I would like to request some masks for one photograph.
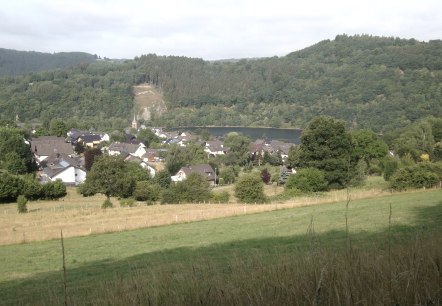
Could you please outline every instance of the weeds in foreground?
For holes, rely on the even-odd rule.
[[[371,249],[352,249],[350,256],[346,256],[346,250],[319,249],[313,257],[308,251],[302,254],[285,255],[271,260],[261,253],[245,257],[238,255],[233,258],[224,266],[217,266],[209,261],[190,265],[177,264],[169,266],[165,265],[159,270],[151,271],[135,270],[130,277],[112,279],[105,281],[88,296],[77,296],[71,301],[75,304],[102,305],[300,305],[436,305],[442,304],[441,274],[442,252],[442,241],[439,237],[425,241],[420,240],[405,246],[394,246],[391,250],[391,261],[388,255],[389,250],[381,250],[374,244]]]

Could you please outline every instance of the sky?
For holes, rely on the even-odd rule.
[[[0,0],[0,48],[53,53],[57,52],[80,51],[98,55],[102,57],[130,59],[145,54],[184,56],[209,60],[281,56],[305,48],[325,39],[333,39],[340,34],[354,35],[359,34],[417,39],[423,41],[442,39],[442,0],[303,0],[220,0],[85,0]]]

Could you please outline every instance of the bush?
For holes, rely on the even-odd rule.
[[[234,168],[232,167],[226,167],[228,168],[223,168],[220,172],[219,177],[219,181],[220,185],[222,180],[224,184],[231,184],[235,183],[236,177],[237,175]]]
[[[382,165],[383,170],[384,174],[383,175],[385,180],[388,181],[389,181],[392,175],[396,172],[399,167],[399,163],[400,164],[398,159],[394,157],[385,157],[382,161],[381,165]]]
[[[439,183],[440,179],[437,173],[432,170],[430,165],[422,164],[405,167],[398,170],[391,178],[390,183],[392,188],[398,190],[403,190],[409,188],[429,188],[433,187]]]
[[[249,203],[262,203],[266,202],[266,198],[264,194],[263,185],[261,178],[256,176],[252,174],[241,176],[235,186],[235,195],[240,202]]]
[[[171,186],[168,190],[163,191],[162,196],[162,204],[167,203],[171,204],[176,203],[198,203],[208,201],[210,200],[211,194],[210,188],[208,183],[205,177],[197,173],[190,173],[188,177],[183,181]]]
[[[181,203],[181,199],[179,191],[179,189],[176,184],[169,187],[171,188],[165,189],[161,192],[161,204],[176,204]]]
[[[26,197],[22,195],[20,195],[17,197],[17,201],[18,211],[20,213],[27,213],[27,201],[28,201]]]
[[[20,190],[22,186],[22,182],[18,177],[8,174],[9,173],[0,172],[0,202],[15,202],[20,192]]]
[[[145,201],[148,203],[152,203],[158,200],[159,200],[160,196],[161,187],[159,184],[150,182],[151,181],[139,181],[141,182],[137,182],[136,187],[134,193],[134,198],[139,201]]]
[[[23,182],[21,193],[28,199],[31,200],[36,200],[44,197],[42,185],[32,176],[28,175],[24,177]]]
[[[107,197],[105,201],[103,203],[101,207],[102,209],[113,208],[113,203],[109,200],[111,199]]]
[[[87,197],[95,195],[97,192],[95,188],[90,183],[89,185],[87,181],[85,181],[77,187],[77,193],[78,193],[84,196],[82,197]]]
[[[123,207],[131,207],[135,206],[135,202],[136,203],[134,198],[126,198],[124,199],[120,199],[120,206]]]
[[[296,174],[289,176],[285,186],[286,190],[295,189],[305,193],[313,192],[326,191],[328,184],[325,178],[325,174],[321,170],[314,168],[306,168],[298,171]]]
[[[224,191],[220,192],[212,193],[211,200],[214,203],[228,203],[230,198],[230,194],[226,191]]]
[[[171,177],[170,173],[166,170],[162,170],[162,171],[157,172],[154,178],[153,177],[154,182],[155,182],[161,186],[161,188],[168,188],[171,184]]]
[[[49,182],[43,185],[42,186],[42,190],[43,198],[53,200],[61,198],[65,196],[66,196],[67,192],[66,191],[66,187],[61,180],[57,180],[53,182]]]
[[[262,181],[266,184],[269,184],[271,177],[271,175],[267,169],[268,168],[266,168],[261,171],[261,177]]]

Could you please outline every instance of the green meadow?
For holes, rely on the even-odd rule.
[[[55,240],[0,246],[0,305],[130,305],[224,305],[306,305],[370,305],[399,304],[441,305],[442,298],[442,189],[402,193],[364,200],[351,200],[351,192],[347,201],[328,204],[301,207],[247,215],[128,231],[64,239],[66,277],[64,281],[61,240]]]

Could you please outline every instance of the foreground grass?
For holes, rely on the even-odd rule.
[[[307,304],[311,304],[315,297],[327,300],[326,304],[410,304],[441,303],[441,284],[442,244],[440,231],[442,227],[442,189],[423,192],[407,193],[371,199],[351,201],[346,212],[346,202],[324,205],[309,206],[250,215],[122,232],[65,239],[67,273],[68,301],[73,304],[143,304]],[[0,256],[6,264],[0,266],[0,304],[63,304],[60,240],[48,241],[0,247]]]

